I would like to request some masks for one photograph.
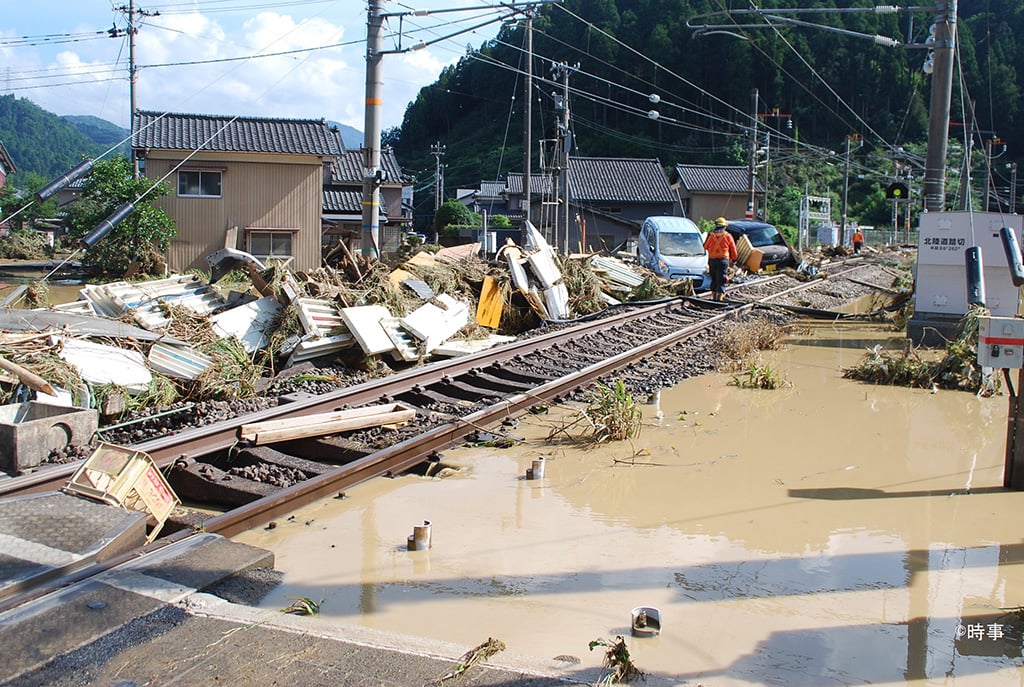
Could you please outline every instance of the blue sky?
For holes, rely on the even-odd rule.
[[[177,112],[305,118],[326,118],[363,130],[367,9],[366,0],[135,0],[135,9],[160,14],[137,19],[136,61],[139,66],[136,96],[139,109]],[[27,99],[56,114],[94,115],[126,127],[129,120],[128,39],[107,36],[108,29],[128,27],[125,13],[115,8],[127,6],[129,0],[36,0],[32,2],[5,0],[0,19],[0,92]],[[465,54],[467,44],[476,47],[497,34],[497,22],[485,27],[410,53],[384,55],[383,128],[400,125],[406,107],[423,86],[433,83],[443,68]],[[384,0],[386,13],[401,13],[413,9],[471,8],[475,11],[403,18],[403,47],[435,39],[494,17],[494,0]],[[384,33],[398,32],[398,19],[390,19]],[[387,38],[385,49],[396,48],[395,39]],[[269,53],[291,54],[260,57]]]

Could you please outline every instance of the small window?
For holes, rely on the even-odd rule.
[[[248,237],[248,252],[252,255],[263,260],[274,258],[282,259],[292,257],[293,231],[262,231],[250,230]]]
[[[204,197],[221,197],[221,171],[204,171],[192,170],[192,171],[178,171],[178,196]]]

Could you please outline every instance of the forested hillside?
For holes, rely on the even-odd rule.
[[[95,131],[99,140],[94,140],[81,131],[75,124],[37,106],[28,99],[3,94],[0,98],[0,139],[5,145],[21,175],[34,173],[48,180],[64,173],[87,157],[92,158],[101,154],[116,143],[110,124],[94,118],[83,118],[88,127]],[[99,126],[97,122],[102,122],[108,126]]]
[[[858,177],[875,168],[881,177],[892,171],[894,151],[901,147],[921,149],[927,136],[930,77],[921,70],[928,50],[877,46],[871,41],[820,28],[734,28],[731,36],[719,32],[697,37],[686,21],[722,5],[710,0],[568,0],[545,7],[534,21],[533,139],[553,135],[559,111],[555,107],[563,85],[552,77],[551,65],[562,61],[575,68],[569,79],[571,119],[575,155],[657,157],[667,167],[679,163],[746,164],[753,88],[758,90],[758,124],[766,146],[792,155],[818,156],[842,150],[847,136],[863,137],[853,153]],[[498,38],[469,53],[410,104],[401,131],[388,132],[404,166],[418,175],[420,188],[430,184],[435,169],[429,146],[437,142],[446,145],[446,195],[522,168],[524,30],[521,24],[504,28]],[[975,102],[977,147],[984,149],[978,134],[1008,142],[1003,161],[1020,158],[1024,128],[1021,94],[1024,54],[1016,39],[1024,33],[1024,5],[1017,0],[960,3],[958,66],[954,91],[951,136],[963,138],[962,102]],[[908,43],[924,43],[934,17],[925,11],[914,14],[832,13],[797,15],[801,20],[870,35],[881,34]],[[851,3],[818,0],[799,7],[849,7]],[[721,14],[703,23],[726,23],[728,18]],[[541,163],[534,143],[534,170]],[[431,193],[418,196],[429,204]]]

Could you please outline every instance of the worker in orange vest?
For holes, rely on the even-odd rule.
[[[864,242],[864,236],[858,227],[852,235],[852,240],[853,248],[855,253],[859,253]]]
[[[708,254],[708,260],[711,282],[712,300],[725,302],[725,285],[730,261],[734,262],[738,260],[738,254],[736,244],[730,233],[725,230],[729,223],[724,217],[720,217],[715,220],[715,227],[713,232],[709,233],[704,242],[704,247]]]

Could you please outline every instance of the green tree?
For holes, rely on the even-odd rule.
[[[166,184],[145,178],[133,178],[130,162],[123,155],[95,163],[90,175],[85,179],[80,197],[69,209],[70,222],[69,235],[74,240],[82,239],[123,204],[133,201],[135,210],[88,250],[82,260],[83,264],[96,271],[108,274],[124,274],[133,263],[138,262],[141,273],[158,274],[163,272],[163,256],[176,232],[173,220],[165,211],[152,204],[154,200],[169,193]]]
[[[481,222],[480,216],[475,213],[456,199],[448,199],[438,209],[435,215],[433,228],[436,233],[440,235],[445,233],[445,228],[452,225],[471,226],[478,226]]]
[[[53,219],[57,217],[56,198],[51,198],[43,203],[36,202],[33,198],[34,194],[48,182],[43,177],[33,172],[28,172],[19,176],[19,182],[17,186],[9,184],[0,189],[0,218],[9,218],[8,223],[15,230],[29,229],[36,225],[39,220]]]
[[[501,214],[497,214],[490,217],[488,221],[492,228],[511,228],[512,226],[511,220],[505,215]]]

